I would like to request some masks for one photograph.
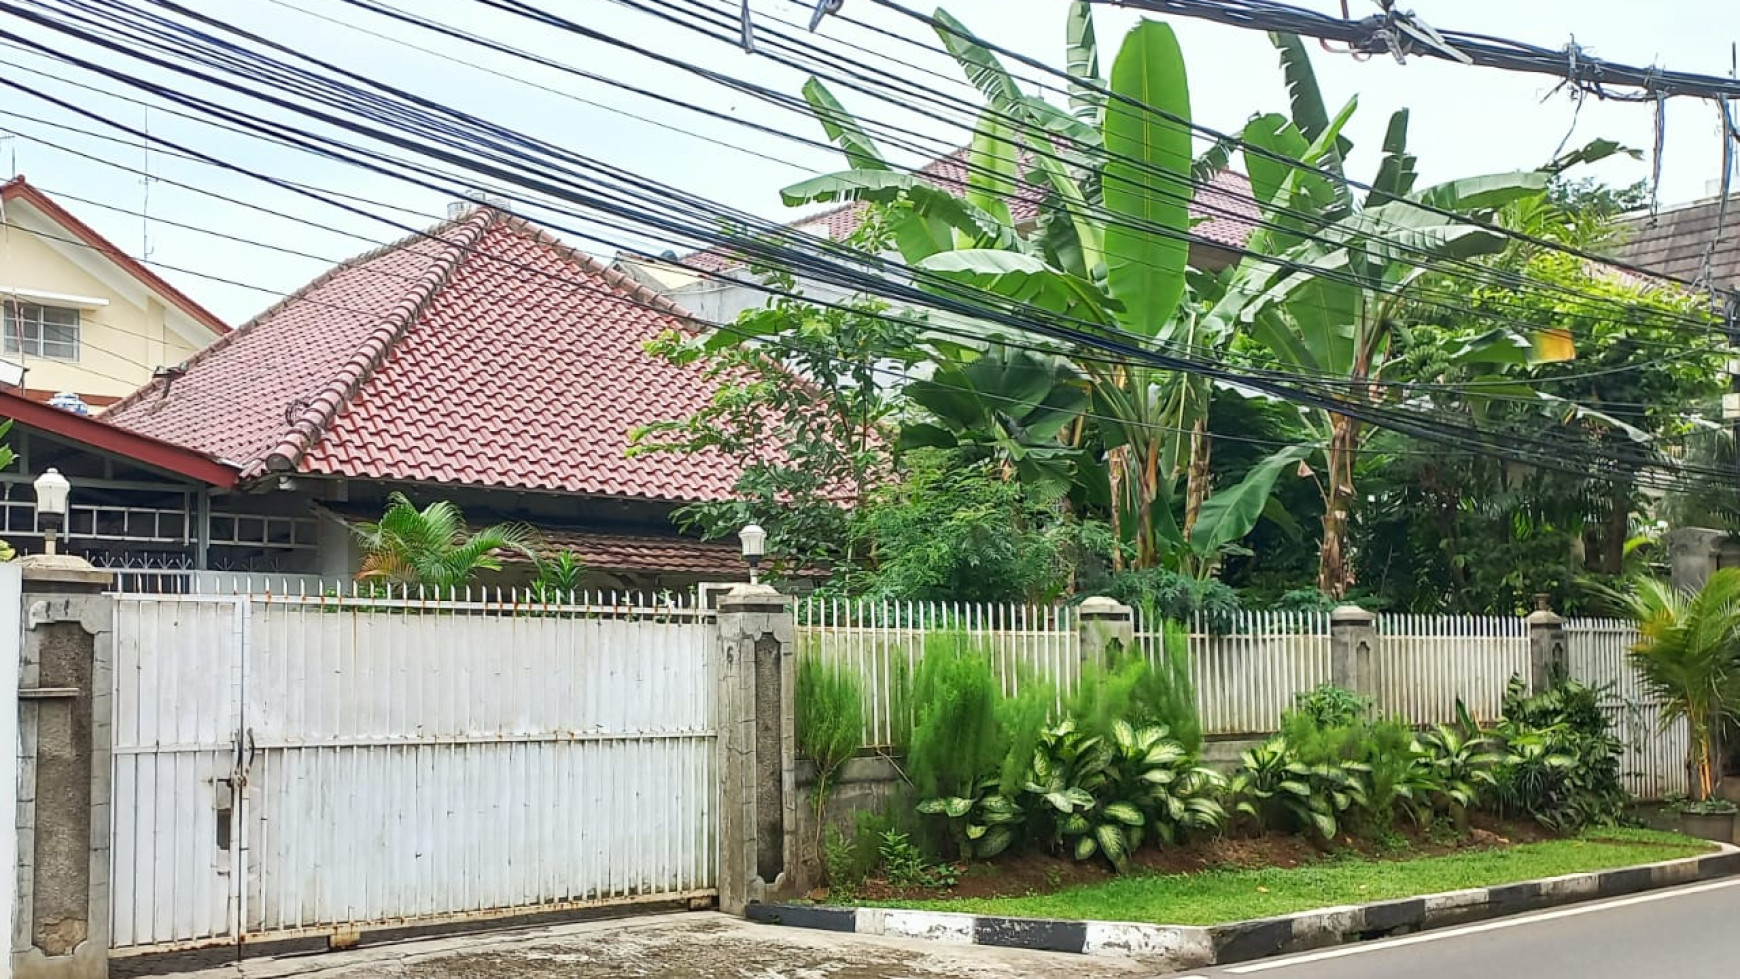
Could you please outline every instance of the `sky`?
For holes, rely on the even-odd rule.
[[[0,178],[19,173],[223,318],[239,324],[341,260],[440,220],[456,196],[447,185],[487,192],[487,181],[457,176],[430,190],[175,116],[169,103],[99,74],[103,66],[143,74],[179,91],[281,119],[292,118],[243,94],[189,82],[114,52],[78,45],[0,12],[0,72],[67,105],[0,86]],[[815,120],[721,87],[680,66],[726,73],[796,95],[804,75],[611,0],[542,2],[614,41],[589,40],[465,0],[387,0],[397,6],[553,61],[726,114],[723,122],[603,83],[385,21],[343,0],[182,0],[186,5],[303,51],[651,180],[769,218],[791,219],[778,190],[800,179],[845,167],[841,156],[746,128],[739,121],[819,139]],[[1560,147],[1605,137],[1648,151],[1656,141],[1654,106],[1588,101],[1580,108],[1548,78],[1426,60],[1354,59],[1311,46],[1319,79],[1332,108],[1356,96],[1360,102],[1350,127],[1354,177],[1369,178],[1390,112],[1411,109],[1411,144],[1425,182],[1540,165]],[[1558,49],[1571,39],[1595,57],[1726,76],[1737,31],[1727,0],[1411,0],[1411,10],[1435,27],[1505,36]],[[1260,32],[1174,19],[1188,66],[1194,119],[1219,130],[1237,130],[1253,112],[1286,111],[1286,92],[1273,48]],[[926,27],[870,0],[845,0],[844,14],[895,33],[898,41],[836,18],[826,21],[816,42],[869,68],[896,72],[951,96],[973,96]],[[1659,195],[1664,206],[1712,196],[1723,164],[1716,109],[1707,102],[1678,98],[1667,106]],[[1064,56],[1063,0],[947,0],[946,9],[987,39],[1061,68]],[[901,126],[939,148],[966,142],[965,131],[916,114],[896,101],[835,89],[859,116]],[[551,217],[558,233],[603,256],[621,246],[656,251],[685,244]],[[1098,7],[1096,20],[1104,69],[1138,15],[1120,8]],[[808,21],[808,6],[795,0],[753,0],[757,23],[783,31]],[[1652,176],[1648,152],[1644,161],[1610,160],[1587,173],[1621,185]],[[140,131],[218,160],[216,164],[143,149]],[[75,67],[17,47],[17,39],[35,39],[99,69]],[[350,208],[337,208],[250,173],[350,197]],[[734,22],[738,0],[656,0],[673,8],[687,1]],[[1296,0],[1319,11],[1340,10],[1334,0]],[[666,56],[666,63],[623,49],[624,42]],[[889,153],[905,164],[923,162],[915,153]],[[1354,0],[1356,17],[1371,12],[1369,0]]]

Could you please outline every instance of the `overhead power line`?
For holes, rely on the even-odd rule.
[[[1090,0],[1097,4],[1206,20],[1235,27],[1292,33],[1341,44],[1357,54],[1394,56],[1400,62],[1410,57],[1424,57],[1470,65],[1553,76],[1597,98],[1644,102],[1676,97],[1707,99],[1740,98],[1740,79],[1628,65],[1597,58],[1571,40],[1559,50],[1486,34],[1431,27],[1413,13],[1395,9],[1392,0],[1380,0],[1381,13],[1361,19],[1346,19],[1270,0]],[[1637,17],[1649,12],[1666,15],[1662,8],[1637,7]]]
[[[655,227],[669,232],[696,234],[696,221],[735,215],[715,204],[513,132],[420,99],[415,105],[398,100],[405,94],[366,79],[380,93],[358,91],[298,70],[280,76],[287,87],[346,116],[269,99],[281,107],[476,172],[481,172],[627,224],[609,227]],[[932,309],[1169,369],[1221,380],[1444,444],[1470,448],[1598,478],[1637,479],[1637,473],[1610,471],[1617,458],[1570,453],[1568,444],[1534,447],[1528,433],[1483,431],[1398,406],[1347,400],[1340,386],[1302,387],[1297,379],[1272,379],[1245,366],[1189,358],[1143,346],[1122,336],[1081,330],[1070,318],[1019,303],[1010,304],[958,288],[929,291],[870,273],[860,265],[843,264],[787,248],[764,248],[755,257],[770,264],[784,264],[915,308]],[[183,104],[297,139],[317,152],[330,152],[331,139],[269,123],[202,100],[189,99]],[[245,93],[266,100],[257,89],[262,70],[283,68],[256,55],[247,61],[232,61],[222,69],[257,86]],[[383,169],[368,156],[337,155],[341,159],[425,186],[438,187],[415,174]],[[176,94],[173,89],[105,69],[103,73],[161,97]],[[186,43],[148,47],[185,57]],[[238,85],[199,74],[201,78],[238,91]],[[159,66],[186,73],[182,67],[146,57]],[[862,264],[869,257],[859,253],[848,257]],[[137,47],[121,52],[141,57]],[[348,116],[361,116],[367,127]]]

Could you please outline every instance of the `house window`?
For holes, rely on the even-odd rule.
[[[4,353],[76,361],[79,356],[80,312],[76,309],[0,300],[0,307],[3,311]]]

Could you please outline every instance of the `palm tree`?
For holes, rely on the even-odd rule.
[[[479,571],[498,571],[503,567],[498,552],[511,551],[533,558],[529,545],[534,532],[523,524],[497,524],[469,534],[461,510],[449,501],[437,501],[419,511],[403,493],[395,492],[388,495],[388,506],[379,523],[359,524],[352,529],[365,554],[357,579],[429,586],[449,592],[467,584]]]
[[[1723,720],[1733,717],[1740,704],[1740,569],[1728,568],[1715,571],[1698,590],[1680,589],[1663,580],[1651,578],[1640,580],[1632,594],[1621,596],[1626,609],[1638,622],[1641,638],[1628,655],[1648,691],[1663,703],[1665,724],[1684,718],[1690,734],[1689,762],[1697,777],[1697,800],[1709,798],[1715,789],[1717,733]]]

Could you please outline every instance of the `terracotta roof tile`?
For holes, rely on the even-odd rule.
[[[697,368],[676,367],[645,352],[644,342],[683,323],[686,312],[519,219],[482,207],[466,216],[339,266],[193,359],[185,376],[141,390],[104,414],[114,424],[235,460],[256,474],[274,471],[684,501],[725,498],[737,476],[736,467],[718,456],[627,455],[629,431],[637,424],[694,413],[714,392]]]
[[[1233,250],[1242,249],[1261,219],[1247,176],[1226,169],[1198,188],[1189,209],[1194,223],[1191,231],[1211,244]],[[790,228],[812,229],[811,233],[835,242],[847,237],[860,226],[867,204],[852,202],[787,223]],[[966,157],[967,150],[963,149],[935,160],[915,173],[934,184],[957,194],[965,194],[969,173]],[[742,265],[728,248],[712,248],[677,259],[677,263],[703,273],[723,273]],[[1019,224],[1036,220],[1045,191],[1039,185],[1022,180],[1010,205],[1011,217]]]
[[[1616,249],[1616,257],[1625,263],[1645,268],[1687,282],[1699,282],[1703,274],[1705,257],[1709,254],[1712,285],[1724,289],[1740,289],[1740,198],[1730,198],[1725,225],[1721,224],[1721,199],[1705,201],[1653,215],[1646,214],[1630,217],[1624,223],[1630,237]],[[1717,238],[1719,229],[1722,235],[1712,250],[1711,242]]]

